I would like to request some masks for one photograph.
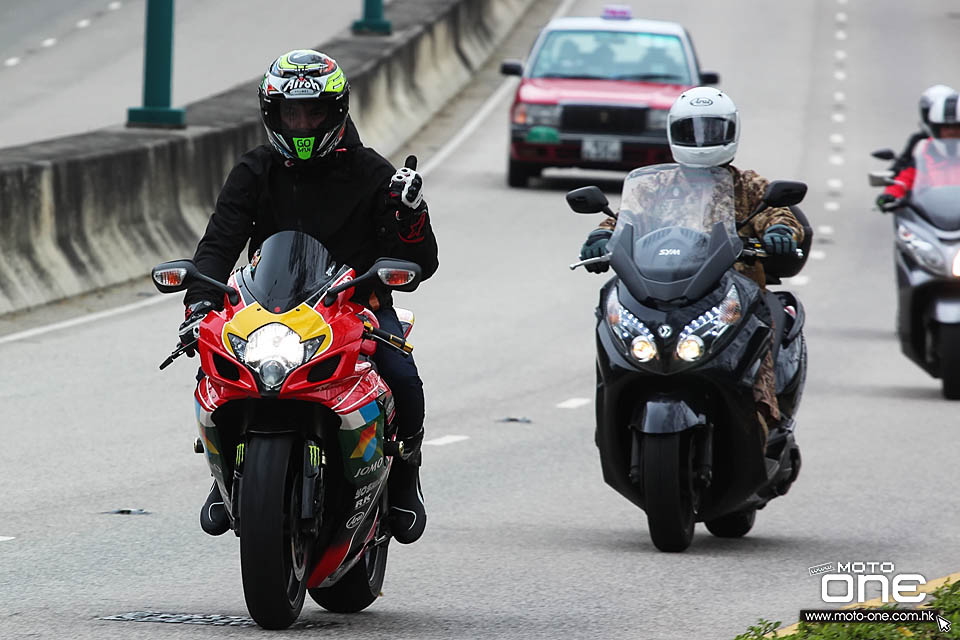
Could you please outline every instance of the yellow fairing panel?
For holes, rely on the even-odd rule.
[[[226,350],[235,355],[226,334],[231,333],[247,341],[251,333],[268,324],[275,323],[283,324],[299,335],[301,342],[324,336],[317,354],[322,353],[328,349],[333,341],[332,328],[316,310],[304,304],[282,314],[275,314],[266,310],[258,302],[248,306],[236,314],[224,327],[222,335],[222,340]]]

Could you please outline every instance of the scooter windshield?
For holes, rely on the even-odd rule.
[[[960,140],[953,139],[939,140],[928,139],[917,145],[914,155],[916,174],[911,196],[912,201],[920,207],[931,222],[941,229],[948,231],[960,230]]]
[[[733,176],[727,169],[717,167],[695,169],[675,164],[663,164],[634,169],[625,180],[618,220],[610,245],[615,247],[619,236],[629,224],[633,229],[633,259],[643,278],[662,283],[671,283],[689,278],[698,272],[710,256],[710,239],[716,225],[720,224],[732,241],[737,241]]]
[[[329,282],[335,276],[337,266],[326,248],[315,238],[299,231],[282,231],[267,238],[252,262],[245,270],[245,280],[251,293],[264,308],[274,313],[283,313],[292,309]]]

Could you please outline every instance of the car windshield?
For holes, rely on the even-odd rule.
[[[625,179],[618,221],[609,246],[615,246],[628,225],[633,228],[633,258],[644,277],[660,282],[673,282],[693,276],[709,257],[711,235],[718,223],[732,242],[739,242],[736,227],[733,178],[730,171],[721,167],[695,169],[675,164],[664,164],[635,169]]]
[[[916,174],[912,191],[912,200],[921,207],[932,222],[942,229],[951,231],[960,230],[960,140],[949,139],[933,141],[929,139],[917,145],[914,155]]]
[[[304,301],[326,284],[336,275],[337,266],[325,247],[313,237],[299,231],[284,231],[273,235],[265,240],[251,264],[244,269],[244,279],[255,298],[266,310],[275,313],[285,313]]]
[[[574,78],[643,81],[683,85],[691,84],[689,66],[681,40],[677,36],[661,34],[614,31],[589,31],[559,30],[548,33],[531,68],[530,78]]]

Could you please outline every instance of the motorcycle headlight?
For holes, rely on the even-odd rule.
[[[615,285],[610,290],[606,302],[606,320],[622,349],[627,352],[640,362],[649,362],[658,356],[657,348],[651,331],[630,312],[620,304]]]
[[[281,385],[289,373],[314,357],[324,338],[315,338],[301,342],[299,335],[281,323],[270,323],[251,333],[246,340],[232,334],[228,334],[228,339],[236,357],[258,375],[266,387],[276,389]]]
[[[736,285],[732,285],[721,303],[689,323],[681,332],[678,338],[676,352],[678,357],[685,361],[692,362],[700,359],[715,342],[721,336],[742,319],[742,308],[739,294]]]
[[[944,275],[946,265],[942,253],[938,247],[920,237],[907,226],[900,224],[897,231],[897,244],[920,264],[929,271],[936,275]]]
[[[557,105],[518,103],[514,109],[513,118],[513,123],[521,125],[559,127],[561,118],[561,113],[562,107]]]
[[[650,108],[647,112],[647,130],[652,131],[665,132],[666,130],[668,117],[668,110]]]

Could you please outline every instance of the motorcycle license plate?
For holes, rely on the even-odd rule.
[[[619,162],[622,158],[622,145],[621,141],[617,139],[601,138],[585,138],[582,142],[581,156],[583,160],[606,162]]]

